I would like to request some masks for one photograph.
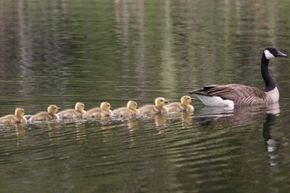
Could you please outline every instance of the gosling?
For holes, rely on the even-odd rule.
[[[136,116],[138,113],[138,106],[136,101],[131,100],[129,101],[128,102],[126,107],[123,107],[113,110],[112,115],[112,117],[119,118],[121,118],[128,119],[136,117]]]
[[[32,123],[41,122],[45,122],[50,121],[57,120],[57,118],[58,118],[56,114],[57,114],[59,108],[55,105],[49,105],[47,109],[47,112],[43,111],[36,114],[30,117],[29,122]]]
[[[183,112],[192,112],[194,111],[194,107],[191,105],[192,99],[190,96],[184,95],[186,96],[181,97],[180,102],[174,102],[166,105],[165,108],[166,108],[168,112],[172,113]]]
[[[139,109],[139,114],[142,116],[150,116],[158,114],[165,114],[167,113],[167,109],[165,108],[165,104],[169,103],[164,99],[166,98],[161,97],[157,97],[155,100],[155,104],[153,105],[146,105],[140,108]]]
[[[83,118],[86,119],[102,119],[111,117],[112,113],[111,107],[110,103],[106,102],[102,102],[100,106],[101,107],[97,107],[89,110],[85,113],[83,114]]]
[[[15,112],[13,116],[12,114],[1,117],[0,118],[0,124],[3,125],[9,125],[22,124],[26,124],[27,122],[27,120],[24,115],[25,115],[25,112],[23,108],[17,108],[16,107]]]
[[[67,119],[71,120],[75,120],[83,118],[82,117],[82,115],[86,113],[85,108],[85,107],[84,103],[80,102],[77,102],[75,105],[75,109],[67,109],[62,111],[58,113],[57,114],[58,119],[63,120]]]

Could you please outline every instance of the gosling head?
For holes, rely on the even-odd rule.
[[[159,108],[162,108],[166,103],[167,105],[168,101],[166,101],[166,99],[162,97],[157,97],[155,100],[155,106]]]
[[[85,111],[85,109],[84,111],[85,107],[84,103],[80,102],[77,102],[75,105],[75,110],[79,112],[84,113]]]
[[[136,101],[130,100],[129,102],[128,100],[127,107],[129,109],[135,111],[137,110],[138,106]]]
[[[103,111],[110,112],[112,109],[110,103],[106,102],[102,102],[100,106],[101,110]]]
[[[267,60],[269,60],[276,57],[287,57],[287,54],[284,53],[274,48],[266,48],[263,53],[263,54]]]
[[[47,109],[47,112],[50,114],[55,115],[58,111],[59,108],[55,105],[49,105]]]
[[[181,104],[187,106],[191,104],[192,100],[192,98],[190,96],[186,95],[182,97],[181,100]]]
[[[23,108],[16,108],[15,111],[15,116],[18,117],[24,117],[25,112]]]

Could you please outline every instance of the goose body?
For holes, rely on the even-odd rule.
[[[265,83],[265,89],[263,90],[255,87],[239,84],[215,85],[209,85],[193,91],[189,93],[198,98],[204,105],[209,106],[222,106],[232,108],[236,105],[237,106],[265,105],[276,103],[279,101],[279,91],[269,73],[268,68],[268,64],[270,59],[277,57],[287,57],[287,55],[278,50],[274,48],[266,48],[263,52],[261,59],[261,72],[263,79]]]
[[[3,125],[9,125],[22,124],[26,124],[27,122],[27,120],[24,115],[25,113],[24,109],[22,108],[16,108],[15,111],[14,115],[10,114],[12,115],[8,115],[1,117],[0,118],[0,124]]]
[[[186,96],[181,97],[180,102],[175,102],[167,104],[165,107],[167,110],[167,112],[171,113],[184,112],[192,112],[194,111],[194,107],[191,104],[192,98],[190,96],[184,95]]]
[[[67,109],[62,111],[58,113],[57,114],[58,119],[62,120],[66,119],[73,120],[77,119],[81,119],[83,114],[87,111],[83,110],[85,109],[85,107],[84,103],[80,102],[77,102],[74,109]]]
[[[136,117],[137,113],[138,115],[138,111],[137,107],[138,107],[136,102],[132,100],[128,101],[128,102],[126,107],[123,107],[113,110],[112,115],[112,117],[121,118],[128,118],[126,119]]]
[[[106,102],[102,102],[100,106],[100,107],[93,108],[89,110],[85,113],[83,114],[83,118],[86,119],[101,119],[110,117],[112,114],[111,106],[110,103]]]
[[[165,104],[168,102],[164,99],[166,98],[161,97],[157,97],[154,102],[154,105],[150,105],[150,104],[144,106],[140,108],[139,109],[139,114],[143,116],[150,116],[158,114],[163,114],[167,113],[167,109],[165,108]]]
[[[49,105],[47,109],[47,112],[43,111],[44,112],[40,112],[30,117],[29,121],[30,123],[43,122],[57,120],[57,118],[58,118],[56,114],[58,110],[58,107],[55,105]]]

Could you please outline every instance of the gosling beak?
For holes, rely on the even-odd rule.
[[[113,109],[114,108],[110,107],[110,110],[113,111]]]
[[[278,52],[277,57],[287,57],[287,54],[284,53],[278,50],[277,49]]]
[[[62,108],[57,106],[57,110],[60,111],[61,109]]]
[[[165,99],[164,103],[167,104],[170,102],[166,100]]]

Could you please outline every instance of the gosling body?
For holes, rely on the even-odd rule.
[[[102,102],[100,106],[100,107],[93,108],[89,110],[85,113],[83,114],[83,118],[86,119],[100,119],[107,118],[111,117],[112,113],[111,107],[110,103],[106,102]]]
[[[126,107],[123,107],[113,110],[112,115],[112,117],[117,118],[121,118],[128,119],[136,117],[138,113],[138,106],[136,101],[131,100],[129,101],[128,102]]]
[[[180,102],[174,102],[166,105],[165,108],[168,110],[166,111],[170,113],[185,112],[192,112],[194,111],[194,107],[191,104],[192,99],[191,97],[186,95],[186,96],[181,97]]]
[[[46,122],[50,121],[57,120],[57,118],[58,118],[56,114],[57,114],[58,108],[56,105],[49,105],[47,109],[47,112],[43,111],[44,112],[40,112],[30,117],[29,122],[31,123],[42,122]]]
[[[139,109],[139,114],[142,116],[152,116],[158,114],[165,114],[167,113],[167,109],[165,108],[165,104],[168,103],[165,98],[161,97],[157,97],[154,102],[154,105],[146,105],[140,108]]]
[[[21,124],[25,124],[27,123],[27,119],[24,116],[25,112],[23,108],[16,108],[15,111],[14,115],[10,114],[12,115],[8,115],[1,117],[0,118],[0,124],[3,125],[10,125]]]
[[[67,109],[62,111],[58,113],[57,114],[58,119],[62,120],[67,119],[72,120],[77,119],[81,119],[83,114],[85,114],[86,113],[85,108],[85,107],[84,103],[80,102],[77,102],[74,109]]]

